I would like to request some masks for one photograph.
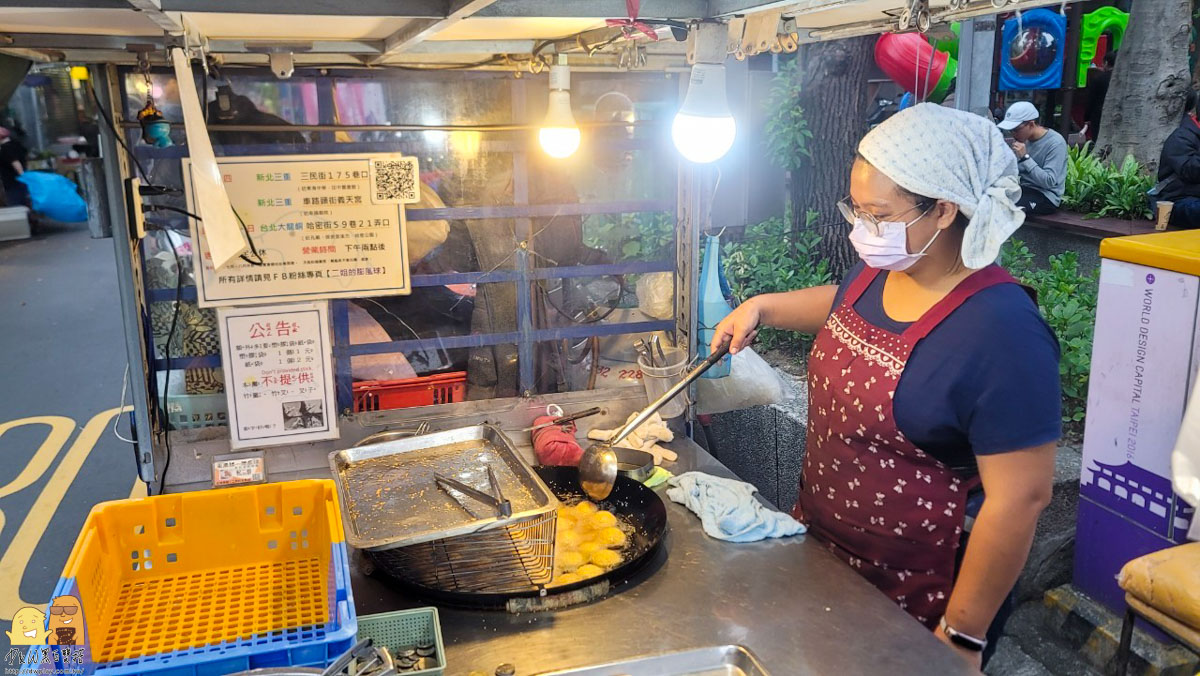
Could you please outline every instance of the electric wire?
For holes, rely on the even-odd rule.
[[[160,400],[164,422],[164,433],[165,459],[160,481],[160,496],[164,492],[167,482],[167,475],[172,457],[168,399],[171,376],[171,346],[177,326],[182,300],[183,275],[182,262],[176,247],[168,234],[167,243],[173,253],[176,264],[176,281],[174,305],[172,315],[172,319],[164,347],[164,353],[166,364],[166,372],[164,378],[164,385]]]
[[[109,128],[120,146],[124,149],[135,166],[143,181],[150,183],[149,175],[138,158],[128,145],[124,141],[120,132],[108,112],[101,103],[89,78],[85,83],[97,108],[98,112]]]
[[[137,442],[130,438],[126,438],[121,435],[118,430],[118,425],[120,421],[124,416],[124,409],[128,384],[129,370],[128,361],[125,366],[122,382],[122,386],[117,415],[114,418],[112,429],[112,434],[121,441],[130,444],[136,444]]]

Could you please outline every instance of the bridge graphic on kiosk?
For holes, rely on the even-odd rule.
[[[1173,492],[1170,479],[1151,472],[1130,462],[1120,465],[1112,465],[1093,461],[1091,467],[1085,468],[1091,477],[1081,485],[1081,494],[1096,502],[1121,514],[1161,536],[1181,543],[1186,540],[1186,533],[1195,511],[1187,502]]]

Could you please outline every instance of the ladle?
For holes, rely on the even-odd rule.
[[[615,446],[656,412],[729,352],[730,345],[727,341],[723,346],[711,354],[677,383],[670,388],[658,399],[648,406],[621,428],[608,440],[592,444],[584,451],[579,464],[579,476],[581,487],[588,496],[594,500],[603,500],[611,493],[618,471],[618,460],[613,450]]]

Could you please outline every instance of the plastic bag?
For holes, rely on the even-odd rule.
[[[27,186],[34,211],[54,220],[68,223],[86,221],[88,217],[86,203],[79,194],[76,184],[61,175],[44,171],[29,171],[16,178]]]
[[[640,277],[636,284],[636,292],[639,310],[646,315],[658,319],[663,320],[672,318],[674,314],[674,278],[671,272],[646,273]]]
[[[744,348],[731,358],[731,375],[722,378],[710,379],[699,378],[696,382],[696,413],[702,415],[721,413],[763,405],[779,403],[785,398],[783,382],[773,368],[750,348]]]

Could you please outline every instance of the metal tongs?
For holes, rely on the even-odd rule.
[[[510,501],[504,498],[497,479],[491,467],[487,467],[487,472],[491,493],[485,493],[454,479],[435,473],[434,477],[436,484],[470,514],[475,514],[452,493],[447,489],[453,489],[491,507],[495,510],[498,517],[504,518],[512,516],[512,509]]]
[[[393,676],[396,672],[394,660],[386,647],[374,646],[371,638],[361,640],[324,670],[321,676],[367,676]]]

